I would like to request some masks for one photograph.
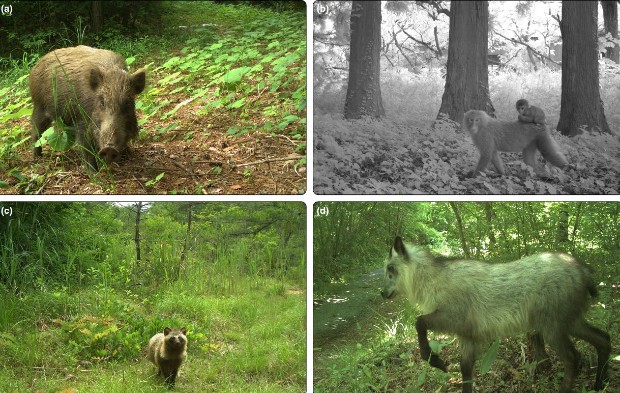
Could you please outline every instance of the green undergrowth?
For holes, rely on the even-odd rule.
[[[354,392],[419,392],[460,391],[461,376],[459,364],[460,355],[458,341],[452,336],[430,332],[429,338],[432,350],[438,353],[448,366],[448,373],[432,367],[421,359],[415,326],[416,311],[408,307],[388,318],[375,313],[367,320],[358,320],[355,325],[356,333],[348,335],[357,339],[347,339],[336,346],[327,345],[323,348],[315,348],[315,358],[314,393],[339,391]],[[477,362],[474,371],[474,391],[488,392],[497,391],[512,393],[523,392],[555,392],[560,384],[563,370],[560,359],[551,350],[551,370],[534,375],[536,363],[525,356],[528,352],[526,335],[522,335],[495,341],[495,347],[490,346]],[[590,388],[593,384],[595,375],[587,370],[586,363],[592,368],[591,360],[587,360],[581,368],[575,387],[578,392],[593,392]],[[593,348],[581,341],[577,341],[576,346],[584,359],[592,359],[596,356]],[[604,391],[615,391],[615,384],[611,381]],[[597,312],[589,317],[601,317]]]
[[[0,295],[0,391],[9,391],[162,392],[166,390],[155,369],[145,358],[145,349],[149,338],[166,327],[186,327],[188,331],[188,359],[178,378],[176,392],[226,391],[297,392],[304,390],[306,378],[306,330],[304,286],[264,277],[236,277],[232,283],[228,277],[210,272],[210,276],[195,277],[168,284],[154,282],[147,287],[138,285],[127,288],[97,286],[72,290],[63,287],[53,291],[37,291],[15,295],[4,291]]]
[[[83,35],[78,42],[71,36],[65,37],[55,47],[87,45],[113,50],[124,55],[131,70],[147,67],[147,88],[136,100],[136,108],[140,116],[141,137],[157,141],[167,141],[177,138],[181,130],[184,141],[190,141],[199,133],[210,133],[214,129],[235,136],[241,136],[250,132],[280,134],[297,141],[296,150],[305,156],[306,120],[306,24],[305,13],[286,11],[276,12],[242,4],[216,4],[212,2],[161,2],[162,11],[157,26],[154,21],[143,20],[142,30],[128,36],[108,31],[98,36]],[[44,181],[25,168],[17,153],[30,148],[28,118],[32,111],[27,78],[30,69],[45,52],[27,53],[20,59],[13,59],[0,80],[0,168],[19,181],[19,186],[32,188]],[[41,140],[48,150],[66,151],[74,142],[71,131],[57,126],[56,130],[61,136]],[[0,178],[0,187],[7,184]]]
[[[183,38],[183,44],[162,62],[153,65],[152,70],[158,80],[140,106],[146,116],[141,119],[144,124],[153,116],[170,123],[176,113],[187,104],[200,105],[196,115],[223,112],[236,121],[226,131],[232,135],[241,135],[254,130],[269,132],[285,132],[298,139],[305,138],[306,76],[306,46],[304,13],[276,13],[247,6],[223,7],[203,3],[204,10],[210,16],[207,25],[201,24],[187,27],[192,33]],[[187,99],[164,111],[160,109],[168,103],[167,96],[183,95]],[[165,99],[155,100],[157,96]]]

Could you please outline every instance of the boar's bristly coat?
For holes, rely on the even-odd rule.
[[[107,163],[117,161],[127,146],[128,141],[137,137],[139,131],[135,110],[135,96],[144,90],[146,81],[145,71],[141,69],[132,74],[128,73],[126,62],[121,55],[108,50],[97,49],[86,46],[56,49],[42,57],[32,69],[29,76],[29,84],[33,105],[31,138],[35,143],[44,131],[51,126],[52,122],[59,119],[65,124],[74,126],[76,130],[76,139],[90,170],[96,170],[98,166],[97,159],[101,159]],[[35,157],[41,155],[43,149],[39,146],[34,148]]]

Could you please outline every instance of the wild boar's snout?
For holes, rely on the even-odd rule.
[[[105,162],[109,164],[120,160],[121,154],[114,146],[110,145],[103,147],[99,152],[99,155]]]

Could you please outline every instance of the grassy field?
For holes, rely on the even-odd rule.
[[[64,289],[26,294],[18,297],[4,292],[1,296],[2,310],[0,314],[0,392],[25,391],[154,392],[167,390],[161,379],[156,376],[156,368],[144,357],[147,340],[165,327],[188,327],[188,357],[177,380],[176,392],[298,392],[304,390],[306,374],[306,322],[304,285],[284,284],[273,279],[238,278],[225,291],[214,290],[196,280],[150,288],[117,290],[100,286],[77,291]],[[226,281],[226,277],[213,277],[209,280],[220,279]]]
[[[167,390],[163,380],[145,356],[149,339],[166,328],[187,328],[187,359],[177,379],[176,392],[299,392],[306,388],[306,313],[305,206],[300,203],[208,203],[156,202],[145,205],[96,202],[26,203],[0,203],[3,212],[12,212],[0,218],[0,392],[147,392]]]

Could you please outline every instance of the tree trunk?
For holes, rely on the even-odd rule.
[[[583,202],[578,202],[576,208],[575,218],[575,222],[572,230],[572,234],[570,242],[571,242],[571,252],[574,252],[576,248],[577,238],[578,234],[581,229],[581,222]]]
[[[458,204],[455,202],[448,202],[455,216],[457,227],[462,248],[463,248],[464,254],[467,259],[470,259],[470,254],[469,249],[465,235],[463,225],[462,218],[458,208]]]
[[[135,206],[136,207],[135,230],[134,241],[135,245],[136,257],[136,263],[139,268],[140,265],[141,258],[140,235],[140,226],[141,214],[143,207],[143,202],[137,202]]]
[[[574,136],[582,133],[579,127],[584,127],[589,131],[611,132],[606,120],[602,101],[600,97],[599,84],[597,27],[597,2],[579,1],[580,2],[562,1],[562,11],[561,32],[563,41],[562,54],[562,83],[560,119],[557,128],[563,135]]]
[[[493,223],[493,219],[497,216],[496,215],[493,209],[492,202],[483,202],[483,206],[485,211],[485,215],[489,240],[489,249],[495,249],[497,245],[497,241],[495,235],[495,231]]]
[[[100,33],[103,27],[103,17],[102,6],[101,1],[91,1],[91,17],[93,33],[97,34]]]
[[[569,241],[569,220],[570,216],[569,211],[569,205],[565,204],[561,204],[559,208],[559,212],[557,221],[556,234],[556,245],[566,247]]]
[[[618,8],[616,0],[602,0],[601,3],[603,11],[605,33],[611,33],[612,37],[618,39]],[[620,46],[616,43],[613,48],[606,48],[606,58],[610,59],[616,63],[620,63]]]
[[[188,252],[191,235],[192,213],[193,204],[190,202],[188,205],[187,222],[187,226],[186,235],[184,241],[183,248],[181,253],[180,262],[181,268],[184,263]]]
[[[488,2],[484,1],[463,2],[459,1],[451,1],[448,54],[446,82],[438,117],[439,120],[442,114],[447,114],[450,119],[461,122],[465,112],[471,109],[483,110],[494,117],[494,109],[490,99],[488,88]]]
[[[349,63],[349,73],[347,94],[345,103],[344,114],[345,119],[358,119],[364,116],[380,117],[385,114],[382,102],[380,86],[381,15],[381,1],[366,2],[353,1],[350,21],[351,37]]]

